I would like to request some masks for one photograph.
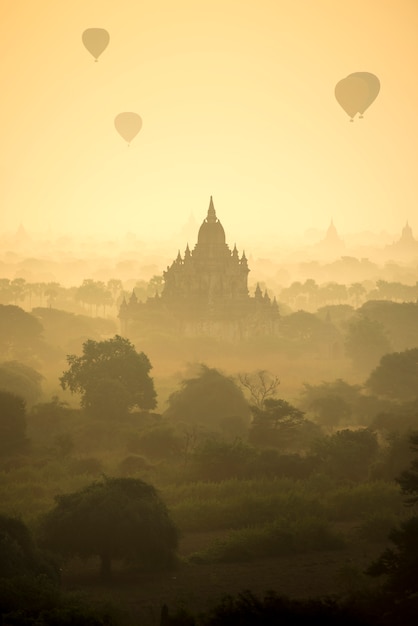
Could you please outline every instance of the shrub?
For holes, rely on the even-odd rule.
[[[344,540],[342,536],[330,529],[325,521],[314,518],[308,518],[298,522],[292,522],[282,519],[269,524],[232,531],[226,540],[219,540],[205,551],[191,555],[191,560],[197,562],[227,562],[250,561],[257,558],[278,557],[313,551],[341,549],[344,545]]]

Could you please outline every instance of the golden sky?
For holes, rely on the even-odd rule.
[[[332,217],[340,233],[368,230],[398,233],[407,219],[418,235],[418,0],[0,0],[1,149],[0,154],[0,231],[15,230],[22,222],[27,230],[77,234],[119,235],[131,231],[139,237],[159,241],[180,230],[192,213],[199,224],[205,218],[210,194],[230,244],[253,237],[270,241],[303,232],[309,228],[326,229]],[[381,91],[362,119],[352,123],[334,98],[334,85],[351,72],[368,71],[380,77]],[[129,148],[115,130],[113,119],[121,111],[135,111],[142,117],[143,127]],[[82,32],[91,26],[108,29],[111,42],[96,64],[81,42]]]

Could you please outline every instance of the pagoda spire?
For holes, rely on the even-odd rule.
[[[211,223],[215,223],[217,221],[215,209],[214,207],[213,200],[212,196],[210,196],[210,202],[208,210],[207,218],[207,222]]]

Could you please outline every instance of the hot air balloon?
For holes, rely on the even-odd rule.
[[[347,78],[356,77],[363,79],[367,84],[369,91],[369,96],[363,107],[359,108],[360,118],[362,118],[365,111],[374,101],[379,93],[380,89],[380,83],[379,78],[375,75],[371,73],[367,72],[357,72],[349,75]]]
[[[97,62],[99,57],[106,48],[108,44],[110,39],[110,35],[105,29],[99,28],[90,28],[85,30],[82,34],[82,41],[85,47],[92,55],[95,59],[95,62]]]
[[[115,127],[118,132],[121,136],[124,139],[129,143],[131,142],[141,129],[142,125],[142,120],[140,116],[136,113],[132,112],[122,112],[116,116],[114,121]]]
[[[352,122],[355,115],[361,110],[367,108],[367,103],[370,96],[369,88],[366,80],[356,75],[351,75],[339,81],[335,87],[335,96],[339,104],[350,117],[350,121]]]

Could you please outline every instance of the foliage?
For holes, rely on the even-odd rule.
[[[400,593],[407,595],[418,592],[418,583],[416,574],[418,567],[418,517],[414,516],[407,520],[391,530],[388,537],[395,547],[386,549],[378,559],[369,566],[367,573],[372,576],[377,576],[386,575],[388,578],[388,587]]]
[[[394,544],[394,548],[388,548],[382,554],[369,568],[367,573],[374,576],[386,575],[388,588],[404,595],[417,594],[418,590],[418,583],[416,575],[418,568],[418,516],[413,516],[391,530],[389,537],[390,541]],[[407,506],[417,505],[418,499],[418,458],[415,457],[412,461],[409,469],[402,472],[397,481],[400,485],[403,494],[408,496],[406,502]],[[418,453],[418,432],[414,432],[410,438],[411,446],[414,452]]]
[[[367,515],[365,518],[357,528],[356,531],[359,538],[369,543],[381,543],[386,541],[391,530],[398,521],[397,517],[391,510],[379,510]]]
[[[203,531],[244,528],[248,526],[265,524],[279,518],[294,521],[311,517],[336,522],[356,522],[361,523],[378,511],[389,511],[398,516],[402,511],[402,501],[399,489],[393,484],[381,482],[367,483],[349,486],[336,486],[331,483],[321,484],[316,475],[302,481],[283,478],[245,480],[241,479],[229,480],[220,483],[200,482],[164,489],[164,495],[176,524],[184,531]]]
[[[305,383],[301,395],[302,407],[315,413],[315,419],[322,425],[329,429],[333,429],[342,423],[348,424],[353,415],[356,410],[361,398],[361,387],[358,385],[351,385],[340,378],[330,382],[323,382],[318,385],[312,385]]]
[[[397,480],[401,487],[403,493],[408,496],[406,503],[410,506],[414,505],[418,503],[418,456],[416,456],[411,461],[409,469],[404,470],[400,475]],[[418,431],[411,434],[410,441],[412,451],[417,455],[418,451]]]
[[[81,348],[83,340],[89,339],[99,340],[103,337],[111,336],[116,331],[116,325],[113,320],[95,317],[93,320],[90,316],[75,313],[54,308],[38,307],[33,309],[33,313],[42,323],[44,330],[44,337],[47,342],[64,350],[70,351]]]
[[[267,593],[261,600],[248,590],[240,593],[237,597],[227,596],[216,606],[203,616],[202,626],[272,626],[278,624],[285,626],[296,625],[311,626],[315,624],[321,624],[321,626],[334,626],[338,624],[345,626],[365,626],[370,623],[358,611],[356,606],[350,607],[331,598],[305,599],[293,599],[283,596],[279,596],[274,592]]]
[[[190,462],[189,472],[195,479],[202,480],[220,481],[226,479],[245,476],[249,464],[256,454],[255,450],[239,439],[231,443],[226,441],[215,438],[208,438],[198,444],[191,455]]]
[[[307,517],[302,520],[289,521],[280,518],[274,522],[260,526],[244,528],[230,532],[227,539],[217,541],[204,552],[194,554],[191,558],[200,562],[230,562],[249,561],[259,558],[272,558],[319,550],[330,550],[339,549],[344,546],[344,540],[340,535],[330,529],[327,523],[319,519]]]
[[[326,350],[339,338],[339,332],[331,322],[324,321],[314,314],[299,309],[298,311],[287,316],[282,319],[280,327],[280,332],[283,342],[283,347],[289,355],[304,356],[308,354],[316,354],[324,352],[324,345]]]
[[[27,353],[32,345],[40,339],[43,329],[42,325],[35,316],[14,305],[0,305],[0,348],[4,354],[11,354],[15,359],[20,352]]]
[[[382,404],[386,407],[377,413],[372,421],[371,426],[377,430],[391,434],[396,433],[400,433],[404,434],[410,431],[418,429],[418,395],[417,398],[409,402],[400,403],[395,401],[385,400],[382,399]]]
[[[21,397],[25,400],[27,404],[33,404],[42,395],[41,383],[43,376],[33,368],[17,361],[8,361],[0,364],[0,390],[8,391]]]
[[[130,476],[134,474],[142,473],[147,470],[151,467],[149,463],[143,456],[137,455],[131,455],[124,458],[118,465],[118,469],[122,476]]]
[[[362,306],[361,311],[370,318],[380,323],[386,328],[390,338],[391,343],[395,351],[402,351],[414,346],[418,345],[418,330],[417,319],[418,315],[417,288],[416,284],[412,289],[415,291],[412,295],[413,302],[398,302],[373,299]],[[406,290],[408,286],[397,283],[387,283],[384,286],[385,281],[377,281],[377,286],[384,287],[392,287],[391,292],[388,292],[389,299],[395,300],[397,297],[394,286],[402,288]],[[400,299],[408,299],[406,298],[400,297]]]
[[[411,431],[401,432],[396,431],[395,421],[393,424],[393,431],[386,435],[386,440],[380,451],[378,458],[375,464],[372,468],[372,477],[377,479],[384,480],[393,481],[406,469],[413,459],[414,455],[410,445],[410,441]],[[380,420],[375,421],[377,431],[379,428]],[[418,426],[417,420],[416,425]]]
[[[93,482],[77,492],[56,496],[56,506],[43,519],[40,531],[41,543],[53,551],[68,557],[79,556],[83,558],[98,555],[100,559],[102,576],[107,577],[111,574],[111,564],[113,560],[129,561],[148,569],[154,567],[166,567],[172,564],[178,540],[177,531],[162,500],[153,486],[139,479],[127,478],[105,478],[101,481]]]
[[[57,582],[58,580],[58,575],[57,571],[44,555],[37,548],[27,527],[20,519],[0,514],[0,578],[7,578],[27,575],[34,576],[43,575]]]
[[[281,449],[286,449],[290,446],[295,433],[305,422],[304,413],[283,399],[269,398],[265,398],[262,408],[252,404],[251,409],[253,416],[253,420],[249,435],[250,442],[256,445],[262,445],[275,446]]]
[[[371,465],[377,455],[379,448],[376,435],[367,429],[352,430],[344,429],[318,440],[313,447],[313,451],[321,459],[323,471],[337,478],[358,481],[367,479]]]
[[[242,392],[233,379],[224,375],[216,369],[200,364],[194,377],[183,380],[180,389],[169,396],[168,403],[168,408],[164,413],[165,418],[180,420],[190,424],[203,424],[207,426],[220,428],[226,418],[237,416],[243,418],[248,424],[250,416],[250,410]]]
[[[172,458],[174,456],[178,458],[183,453],[183,442],[179,434],[172,425],[165,423],[160,423],[146,430],[140,434],[137,444],[137,450],[151,459],[156,460]]]
[[[64,389],[68,388],[72,393],[82,393],[81,403],[84,408],[99,417],[113,417],[126,414],[129,410],[136,406],[142,409],[153,409],[156,405],[156,396],[152,378],[148,375],[152,366],[148,358],[143,352],[137,353],[133,344],[127,339],[117,335],[111,339],[97,342],[90,339],[83,344],[83,354],[80,358],[73,354],[66,357],[70,368],[60,377],[61,385]]]
[[[26,405],[24,399],[6,391],[0,391],[0,453],[12,453],[22,449],[26,442]]]
[[[386,398],[404,401],[412,401],[418,397],[418,347],[400,352],[394,352],[389,354],[385,354],[381,359],[379,364],[371,373],[365,385],[373,392]]]
[[[359,314],[349,323],[345,341],[345,348],[347,356],[351,359],[355,368],[362,372],[367,372],[377,365],[382,356],[391,351],[391,344],[385,328],[380,322],[373,320],[362,314]]]
[[[113,303],[112,293],[111,292],[102,281],[97,281],[90,279],[85,279],[82,284],[77,290],[76,295],[76,300],[88,305],[91,311],[94,305],[97,316],[99,306],[102,306],[104,312],[106,307]]]

